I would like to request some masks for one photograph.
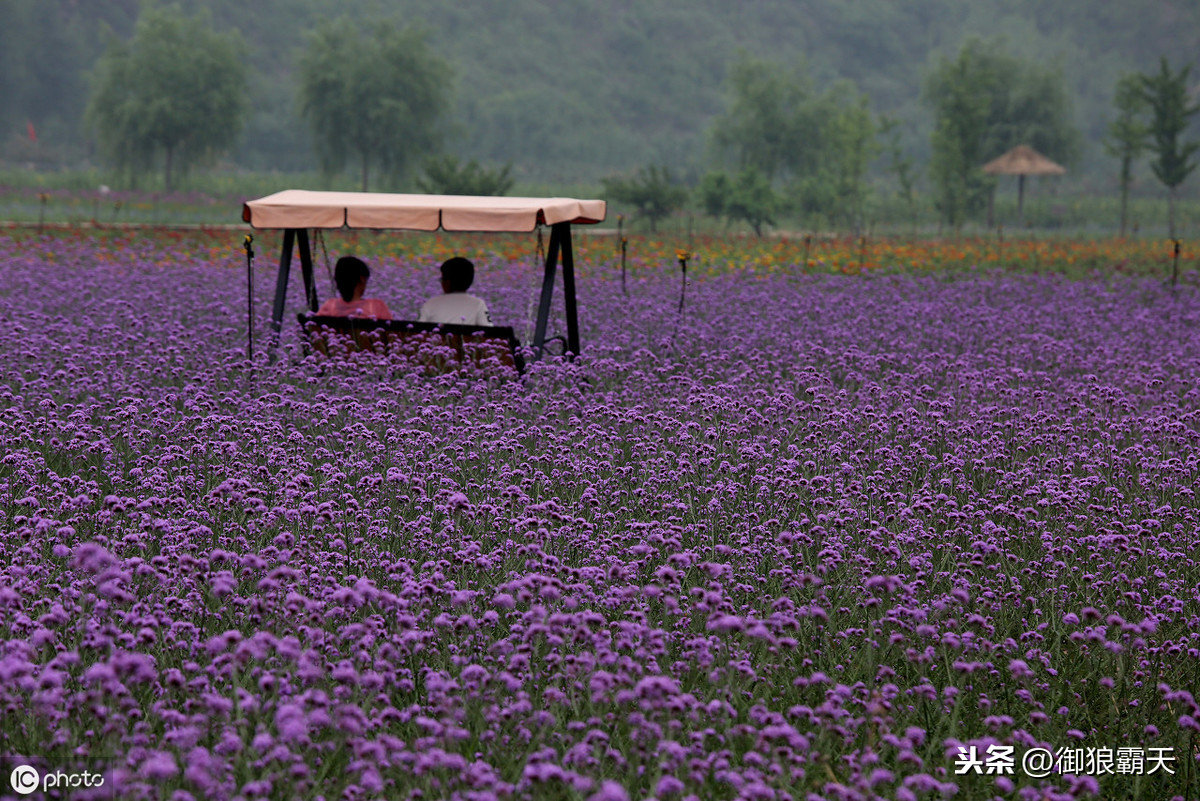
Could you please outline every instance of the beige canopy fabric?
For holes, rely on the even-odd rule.
[[[257,229],[319,228],[397,229],[427,231],[443,230],[465,232],[530,232],[539,224],[575,223],[594,224],[606,218],[606,201],[563,198],[534,198],[285,190],[275,194],[244,203],[242,219]]]
[[[1019,145],[982,167],[983,172],[991,174],[1044,175],[1058,175],[1065,174],[1066,169],[1026,145]]]

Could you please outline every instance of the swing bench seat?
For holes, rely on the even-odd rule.
[[[365,352],[422,364],[432,372],[444,372],[469,363],[479,367],[494,366],[502,371],[523,374],[525,365],[519,350],[520,344],[510,326],[483,327],[470,325],[316,315],[309,311],[297,314],[306,348],[328,358],[342,357]]]

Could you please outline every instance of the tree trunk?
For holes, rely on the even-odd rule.
[[[1175,186],[1168,189],[1168,230],[1169,238],[1173,240],[1176,236],[1175,219]]]
[[[1127,228],[1127,218],[1128,200],[1131,170],[1131,158],[1127,156],[1123,158],[1122,166],[1120,188],[1121,192],[1120,203],[1120,238],[1125,239]]]
[[[165,152],[165,187],[167,192],[172,191],[172,169],[173,151],[172,147],[168,146]]]

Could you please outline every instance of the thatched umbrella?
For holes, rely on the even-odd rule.
[[[1023,222],[1023,203],[1024,181],[1026,175],[1060,175],[1066,172],[1065,168],[1049,159],[1026,145],[1020,145],[983,166],[983,172],[991,174],[1014,174],[1018,176],[1018,215]]]

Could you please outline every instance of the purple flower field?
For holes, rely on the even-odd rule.
[[[257,274],[256,359],[246,361],[244,262],[183,243],[44,238],[0,244],[0,754],[52,766],[90,757],[107,761],[116,797],[140,799],[784,799],[1197,798],[1200,719],[1200,296],[1143,279],[988,273],[792,277],[728,273],[695,280],[677,324],[678,267],[635,268],[625,298],[612,264],[580,264],[581,359],[538,363],[521,383],[467,371],[429,378],[417,367],[361,360],[322,370],[298,350],[295,277],[278,361],[264,358],[275,253],[263,254]],[[497,259],[481,263],[475,292],[525,339],[536,270]],[[435,258],[373,260],[371,291],[405,318],[437,287]],[[1016,769],[959,773],[959,747],[982,758],[1012,745]],[[1022,770],[1022,754],[1037,747],[1056,752],[1057,768],[1038,778]],[[1146,755],[1141,771],[1119,761],[1121,748]]]

